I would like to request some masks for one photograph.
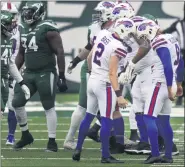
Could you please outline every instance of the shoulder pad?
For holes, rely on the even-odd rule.
[[[42,21],[39,25],[38,23],[37,27],[44,26],[44,25],[47,26],[52,27],[56,29],[58,29],[58,27],[56,23],[50,20],[46,20]]]
[[[165,35],[159,35],[158,37],[157,35],[151,43],[151,45],[154,51],[155,50],[158,48],[162,47],[166,47],[166,44],[168,44],[168,42]]]

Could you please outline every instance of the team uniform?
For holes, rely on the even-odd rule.
[[[39,93],[41,102],[45,110],[48,110],[54,107],[55,100],[56,86],[57,79],[56,62],[55,55],[52,50],[51,50],[45,37],[46,33],[49,31],[55,31],[59,32],[57,26],[51,21],[44,20],[39,23],[34,27],[30,28],[27,27],[22,24],[20,26],[20,30],[22,47],[24,47],[25,51],[25,64],[26,70],[25,68],[23,77],[30,90],[31,96],[33,96],[36,92],[37,90]],[[20,86],[16,84],[15,89],[15,95],[13,101],[13,107],[17,108],[25,106],[25,105],[27,101],[25,98],[23,94],[20,90]]]

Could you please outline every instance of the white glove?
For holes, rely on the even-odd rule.
[[[26,100],[30,99],[30,91],[28,87],[24,84],[21,86],[22,91],[24,92]]]
[[[135,64],[131,61],[130,61],[126,69],[125,74],[125,79],[127,82],[131,82],[133,78],[133,73],[135,66]]]
[[[68,66],[67,71],[70,75],[72,72],[73,67],[74,69],[72,61]]]
[[[124,84],[128,82],[127,78],[126,77],[126,73],[124,72],[125,73],[121,73],[118,79],[118,83],[123,85]]]

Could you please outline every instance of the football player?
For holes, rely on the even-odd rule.
[[[29,88],[25,85],[25,83],[16,66],[15,63],[14,58],[13,60],[12,56],[14,53],[15,49],[14,45],[14,41],[11,40],[12,34],[13,29],[17,26],[16,22],[17,20],[15,19],[13,14],[7,11],[1,11],[1,115],[3,111],[4,113],[5,108],[8,98],[8,71],[10,74],[15,80],[18,84],[22,93],[23,93],[24,98],[28,100],[30,97],[30,92]]]
[[[9,76],[9,92],[7,105],[8,107],[8,128],[9,130],[7,138],[6,145],[14,145],[15,140],[14,135],[16,129],[17,123],[17,121],[14,110],[11,103],[12,103],[13,95],[14,95],[13,92],[14,92],[13,89],[15,83],[15,81],[13,85],[13,80],[12,76]],[[11,39],[16,47],[14,48],[14,52],[12,56],[12,58],[15,58],[18,52],[18,50],[20,43],[20,36],[18,28],[18,26],[17,25],[13,31]],[[19,19],[18,18],[18,11],[16,6],[15,5],[15,4],[8,2],[4,2],[1,9],[3,11],[7,11],[13,14],[15,20]]]
[[[82,149],[82,146],[91,123],[100,108],[101,122],[101,128],[100,137],[102,145],[102,154],[101,163],[123,163],[123,161],[120,161],[111,156],[109,150],[109,139],[112,126],[114,124],[113,120],[113,112],[115,111],[116,103],[117,102],[119,107],[125,108],[128,103],[122,96],[122,94],[118,84],[117,75],[119,63],[120,60],[125,58],[127,53],[126,48],[123,44],[123,40],[128,39],[130,34],[135,32],[136,29],[134,23],[129,19],[124,18],[116,20],[115,24],[111,29],[111,31],[105,30],[100,31],[97,37],[93,48],[88,57],[88,66],[91,71],[90,77],[88,81],[87,96],[87,110],[86,115],[80,126],[77,145],[75,152],[72,159],[79,162]]]
[[[21,14],[22,19],[23,23],[20,25],[21,43],[19,50],[19,53],[16,58],[16,64],[19,70],[25,62],[25,68],[23,77],[30,90],[32,96],[38,91],[42,105],[45,110],[48,132],[48,138],[49,138],[46,151],[53,152],[57,152],[58,148],[57,144],[55,140],[56,136],[57,118],[55,108],[55,104],[56,86],[62,92],[67,90],[65,75],[65,65],[64,52],[62,42],[59,31],[56,24],[50,20],[45,20],[45,7],[43,2],[34,2],[28,1],[22,9]],[[15,110],[18,122],[21,129],[22,133],[21,139],[15,144],[14,149],[19,150],[26,146],[34,141],[32,136],[28,129],[27,119],[27,115],[25,110],[25,106],[27,102],[22,93],[20,89],[19,85],[16,84],[14,90],[14,98],[12,104]],[[57,78],[56,61],[56,56],[59,72],[59,79]]]
[[[156,61],[152,69],[152,83],[148,93],[147,99],[145,105],[143,118],[146,125],[149,138],[151,146],[151,154],[144,163],[149,164],[158,162],[167,163],[172,163],[173,161],[172,157],[173,137],[173,133],[170,123],[171,105],[175,98],[175,96],[179,96],[182,95],[182,87],[181,85],[183,80],[184,72],[183,68],[184,64],[180,51],[179,43],[177,41],[171,34],[162,35],[160,31],[160,27],[154,22],[150,20],[145,20],[142,24],[138,26],[137,31],[138,37],[142,38],[144,37],[148,43],[151,43],[151,47],[154,52],[155,57]],[[159,131],[164,139],[165,145],[165,155],[161,158],[160,155],[158,145],[158,131],[156,123],[156,119],[160,124]],[[132,76],[131,72],[134,68],[135,64],[131,64],[137,59],[138,60],[142,58],[135,56],[129,64],[127,75],[128,79]]]

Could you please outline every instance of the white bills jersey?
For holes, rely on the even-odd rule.
[[[100,32],[102,28],[102,24],[99,22],[94,22],[96,23],[92,23],[89,27],[90,33],[90,43],[93,44],[94,44],[94,42],[98,33]]]
[[[160,82],[166,83],[166,79],[168,79],[165,77],[164,64],[165,66],[164,62],[170,64],[171,68],[172,66],[173,74],[173,82],[177,81],[176,80],[176,71],[181,54],[180,53],[180,47],[178,42],[175,37],[170,34],[163,34],[154,38],[154,39],[151,44],[152,47],[155,52],[155,55],[154,55],[157,61],[156,62],[153,66],[152,69],[152,76],[153,80]],[[167,49],[168,55],[166,56],[170,56],[170,62],[168,62],[162,57],[160,49]]]
[[[126,57],[127,54],[126,49],[122,42],[117,38],[111,32],[107,30],[102,30],[97,36],[93,49],[92,58],[92,63],[91,76],[89,77],[93,78],[110,83],[109,76],[109,63],[110,57],[116,55],[118,56],[120,60]]]

